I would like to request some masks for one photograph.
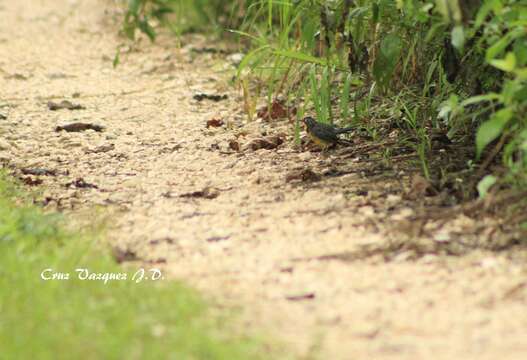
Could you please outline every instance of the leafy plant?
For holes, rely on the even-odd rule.
[[[497,81],[494,91],[472,96],[461,102],[454,104],[450,101],[450,120],[467,114],[479,114],[478,110],[483,107],[486,111],[475,119],[476,123],[480,123],[475,137],[476,153],[477,158],[484,156],[484,152],[491,144],[500,139],[495,145],[495,150],[488,153],[488,162],[504,148],[503,155],[503,161],[517,175],[525,177],[527,169],[525,135],[527,128],[527,69],[527,9],[521,2],[505,0],[486,0],[477,11],[474,21],[461,25],[467,35],[465,41],[471,41],[476,43],[474,52],[467,55],[481,57],[488,67],[492,67],[498,70]]]

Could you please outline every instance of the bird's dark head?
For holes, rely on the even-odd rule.
[[[316,125],[316,120],[313,118],[308,116],[303,119],[303,122],[307,128],[311,128]]]

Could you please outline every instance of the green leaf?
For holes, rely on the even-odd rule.
[[[502,52],[504,51],[504,49],[508,46],[511,41],[512,40],[508,38],[510,37],[503,37],[487,49],[486,54],[486,59],[487,61],[491,61],[493,59]]]
[[[455,23],[457,24],[461,22],[462,18],[462,13],[459,5],[458,0],[436,0],[436,5],[437,9],[443,16],[446,21],[450,23]]]
[[[516,28],[508,33],[503,37],[487,49],[485,57],[488,62],[495,58],[504,51],[511,42],[515,39],[521,36],[525,35],[525,31],[521,28]]]
[[[480,8],[477,14],[474,26],[475,29],[478,29],[483,23],[486,19],[489,14],[492,10],[496,10],[501,4],[500,0],[486,0],[482,6]]]
[[[127,15],[123,24],[123,31],[127,38],[134,41],[135,37],[136,23],[135,17],[130,18],[127,13]]]
[[[318,96],[319,89],[318,88],[318,83],[316,75],[316,67],[312,67],[312,68],[309,73],[309,77],[311,88],[311,99],[313,103],[313,106],[315,109],[318,119],[321,120],[322,115],[321,104],[321,100],[320,96]]]
[[[236,75],[239,79],[244,69],[251,65],[252,62],[256,57],[259,53],[269,48],[269,45],[265,45],[263,46],[255,49],[245,55],[242,60],[238,66],[237,75]]]
[[[446,121],[449,119],[450,114],[456,110],[459,106],[459,97],[456,95],[452,94],[449,99],[441,104],[439,113],[438,114],[438,118],[443,120]]]
[[[380,49],[382,54],[386,57],[392,60],[393,63],[396,63],[401,51],[402,46],[402,42],[400,37],[394,34],[390,34],[384,38],[381,44],[381,48]]]
[[[372,2],[372,23],[375,24],[379,21],[379,6],[376,2]]]
[[[353,75],[349,74],[346,78],[343,86],[341,95],[340,100],[340,105],[341,117],[346,120],[348,120],[347,119],[349,115],[349,103],[351,87],[352,76]]]
[[[159,5],[159,7],[152,10],[151,15],[152,16],[160,20],[161,20],[168,14],[174,13],[174,10],[171,8],[163,5]]]
[[[477,103],[484,101],[500,100],[501,99],[501,95],[496,93],[489,93],[487,94],[479,95],[471,97],[463,101],[461,104],[463,107]]]
[[[494,175],[488,175],[478,182],[477,188],[480,198],[485,198],[488,193],[489,189],[496,183],[497,179]]]
[[[373,68],[373,74],[375,78],[381,85],[386,86],[393,75],[395,67],[399,61],[403,43],[400,37],[394,34],[389,34],[381,41],[380,50],[374,63]]]
[[[141,31],[147,35],[152,42],[155,41],[156,35],[156,33],[152,26],[151,26],[146,18],[145,19],[138,21],[138,26]]]
[[[454,47],[459,51],[462,52],[464,47],[465,39],[464,30],[462,25],[457,25],[452,29],[451,36],[451,42]]]
[[[425,38],[425,42],[428,43],[432,40],[439,34],[442,36],[445,29],[445,27],[444,23],[439,22],[431,26]]]
[[[142,0],[129,0],[128,7],[128,11],[134,15],[138,16],[139,9],[142,2]]]
[[[517,77],[521,80],[527,80],[527,67],[522,68],[516,69],[515,73]]]
[[[527,42],[521,40],[524,40],[522,39],[517,39],[514,44],[512,52],[513,51],[516,57],[516,65],[519,66],[523,66],[527,65]]]
[[[504,59],[496,59],[489,61],[490,64],[495,67],[505,72],[513,72],[516,66],[516,57],[514,53],[513,52],[509,52]]]
[[[249,33],[242,31],[230,29],[228,32],[240,35],[241,36],[247,37],[255,41],[256,42],[257,42],[262,44],[266,42],[261,38],[259,38]]]
[[[113,65],[113,68],[115,68],[119,65],[120,61],[120,48],[118,48],[114,57],[112,65]]]
[[[527,129],[524,129],[517,137],[521,143],[520,144],[518,147],[518,148],[527,154]]]
[[[290,50],[275,50],[274,53],[276,55],[293,59],[306,63],[312,63],[324,66],[328,63],[327,62],[326,60],[322,58],[312,56],[298,51]]]
[[[520,101],[521,103],[524,99],[520,98],[524,90],[524,87],[521,82],[513,80],[508,79],[503,82],[501,93],[502,98],[502,102],[507,106],[513,105],[514,103]]]
[[[492,117],[481,125],[477,132],[476,139],[476,155],[479,160],[482,152],[486,146],[497,138],[502,134],[503,130],[513,115],[513,110],[510,108],[505,108],[498,111],[492,115]]]

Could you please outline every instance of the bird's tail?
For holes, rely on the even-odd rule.
[[[341,145],[349,147],[350,146],[355,145],[353,141],[351,141],[343,139],[338,139],[338,144]]]
[[[353,127],[349,127],[345,128],[337,129],[337,134],[342,134],[351,132],[356,129]]]

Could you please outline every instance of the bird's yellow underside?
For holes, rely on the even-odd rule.
[[[310,132],[308,134],[312,141],[317,145],[323,149],[325,149],[331,145],[331,143],[323,140],[317,137]]]

